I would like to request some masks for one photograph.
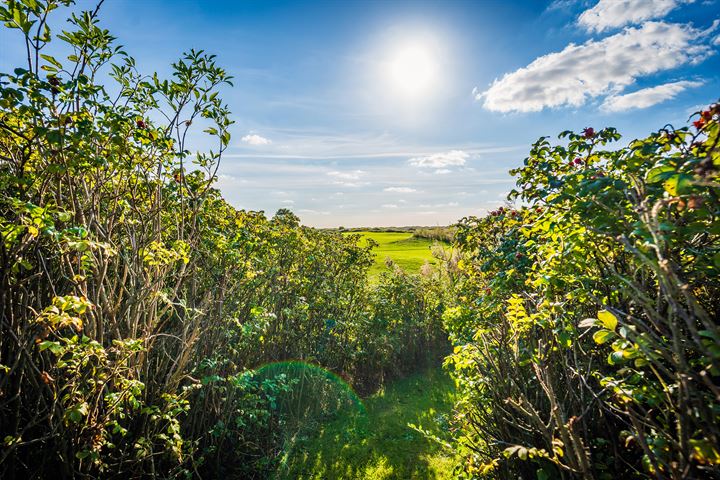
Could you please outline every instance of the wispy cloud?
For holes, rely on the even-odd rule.
[[[256,146],[268,145],[272,143],[269,139],[256,134],[247,134],[241,138],[241,141],[249,145]]]
[[[327,172],[327,175],[335,179],[334,184],[346,187],[355,188],[370,184],[369,182],[361,181],[361,178],[365,176],[367,172],[360,170],[353,170],[351,171],[333,171]]]
[[[327,211],[320,211],[313,209],[299,209],[297,213],[304,214],[318,215],[322,215],[326,216],[331,214],[331,212]]]
[[[359,169],[352,171],[345,172],[337,171],[333,171],[327,172],[327,175],[336,178],[344,180],[358,180],[367,173]]]
[[[388,187],[383,189],[383,191],[387,192],[402,193],[410,193],[417,192],[417,190],[413,188],[407,187]]]
[[[681,4],[691,3],[695,0],[600,0],[596,5],[582,13],[578,19],[578,23],[589,31],[601,32],[610,29],[617,28],[632,24],[637,24],[647,20],[662,18]]]
[[[408,164],[414,166],[424,168],[442,168],[452,166],[460,166],[465,165],[466,161],[469,157],[469,154],[461,150],[452,150],[450,151],[441,153],[437,153],[426,156],[415,157],[408,160]]]
[[[673,98],[678,94],[689,88],[701,86],[704,82],[696,81],[678,81],[638,90],[634,92],[622,95],[613,96],[607,97],[600,108],[608,112],[617,112],[638,109],[647,108],[662,102]]]
[[[697,64],[713,53],[710,47],[703,42],[709,32],[696,29],[688,25],[671,24],[660,22],[648,22],[638,28],[630,27],[621,32],[598,41],[591,40],[581,45],[570,44],[562,51],[541,56],[528,65],[497,80],[483,93],[475,91],[477,100],[483,100],[483,106],[488,110],[502,112],[533,112],[548,108],[567,106],[579,107],[590,99],[611,94],[617,95],[639,78],[662,71],[669,70],[684,64]]]
[[[445,202],[447,203],[427,204],[423,204],[419,205],[419,208],[426,208],[424,209],[433,208],[447,208],[460,206],[458,202]]]

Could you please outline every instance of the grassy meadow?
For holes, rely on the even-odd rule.
[[[387,270],[386,259],[390,259],[408,273],[417,273],[424,263],[436,264],[437,260],[432,256],[432,247],[437,243],[447,248],[447,243],[441,242],[436,242],[426,238],[418,238],[411,232],[384,232],[361,231],[348,233],[346,235],[357,234],[362,236],[361,241],[363,245],[370,238],[379,245],[374,249],[375,255],[375,263],[370,269],[369,274],[371,278],[379,276],[382,272]]]

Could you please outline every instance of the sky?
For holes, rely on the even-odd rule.
[[[291,208],[306,225],[321,227],[448,225],[467,215],[482,215],[502,204],[515,183],[507,171],[521,165],[532,143],[540,136],[554,136],[566,129],[617,127],[626,140],[649,134],[669,123],[682,126],[693,112],[720,98],[720,0],[651,0],[459,1],[346,0],[302,2],[270,1],[106,0],[100,13],[101,21],[136,60],[140,71],[168,75],[170,63],[192,47],[217,55],[217,61],[233,78],[233,87],[223,88],[221,94],[233,113],[232,139],[219,170],[218,185],[226,199],[238,208],[273,213],[280,208]],[[22,51],[15,33],[3,29],[0,34],[0,72],[22,64]],[[90,8],[94,3],[80,0],[79,8]]]

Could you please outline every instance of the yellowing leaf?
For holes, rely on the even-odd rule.
[[[615,333],[609,330],[598,330],[593,336],[593,340],[598,344],[602,344],[613,338],[615,335]]]
[[[606,310],[602,310],[598,312],[598,318],[605,328],[609,330],[613,330],[617,327],[618,321],[617,317],[612,313]]]
[[[676,174],[666,180],[663,184],[663,186],[668,193],[673,196],[676,196],[685,192],[691,183],[692,177],[687,174]]]

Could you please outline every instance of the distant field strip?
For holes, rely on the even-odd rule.
[[[431,240],[422,238],[415,238],[412,233],[404,232],[353,232],[348,234],[362,234],[362,242],[369,238],[379,243],[375,250],[376,255],[374,264],[370,269],[369,273],[371,277],[377,276],[382,272],[387,270],[386,261],[388,257],[396,264],[409,273],[418,273],[420,268],[426,261],[433,265],[438,261],[432,256],[431,249],[435,243]]]

